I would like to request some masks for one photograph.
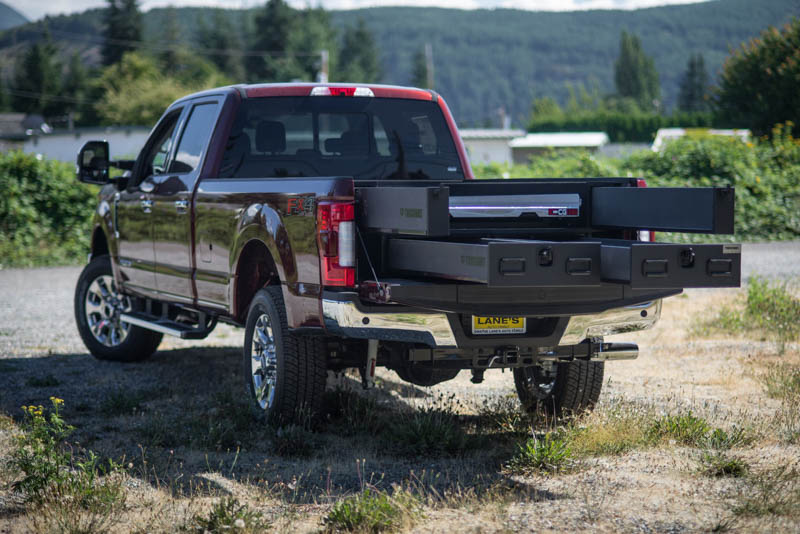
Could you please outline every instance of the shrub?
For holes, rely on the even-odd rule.
[[[73,165],[52,160],[39,159],[35,156],[17,151],[0,154],[0,217],[0,255],[3,267],[14,266],[48,265],[72,262],[84,257],[89,248],[91,218],[95,207],[95,196],[91,187],[76,180]]]

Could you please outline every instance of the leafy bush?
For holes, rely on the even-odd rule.
[[[91,218],[95,207],[95,196],[91,187],[75,180],[74,165],[50,160],[41,160],[32,155],[14,151],[0,155],[0,218],[0,267],[61,264],[84,258],[89,246]]]

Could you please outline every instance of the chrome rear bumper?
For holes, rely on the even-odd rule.
[[[458,348],[455,334],[445,313],[417,313],[366,312],[359,309],[353,301],[323,299],[322,304],[325,327],[330,333],[347,337],[393,341],[420,342],[436,348]],[[653,326],[661,315],[661,299],[645,303],[608,310],[599,314],[581,315],[571,317],[558,345],[576,345],[588,337],[598,337],[647,329]]]

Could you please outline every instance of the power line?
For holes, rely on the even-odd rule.
[[[14,96],[18,96],[23,98],[36,99],[42,98],[44,97],[50,100],[68,103],[83,104],[92,104],[92,101],[85,99],[63,95],[57,95],[41,92],[36,92],[13,89],[8,88],[4,91]]]

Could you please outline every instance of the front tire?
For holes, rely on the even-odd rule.
[[[114,280],[109,257],[104,255],[93,258],[86,266],[79,277],[74,300],[74,309],[76,322],[79,333],[85,345],[92,355],[98,359],[123,362],[141,361],[152,355],[156,350],[164,335],[120,321],[120,314],[132,309],[132,299],[118,291]]]
[[[544,413],[550,416],[560,417],[584,412],[593,409],[599,398],[602,387],[604,371],[604,362],[574,360],[569,362],[559,362],[548,365],[515,368],[513,372],[517,394],[524,408],[530,413]]]
[[[285,309],[280,286],[261,289],[253,299],[247,317],[243,353],[243,372],[254,413],[271,424],[278,425],[298,423],[306,423],[321,412],[327,377],[325,345],[321,337],[296,335],[289,332]]]

